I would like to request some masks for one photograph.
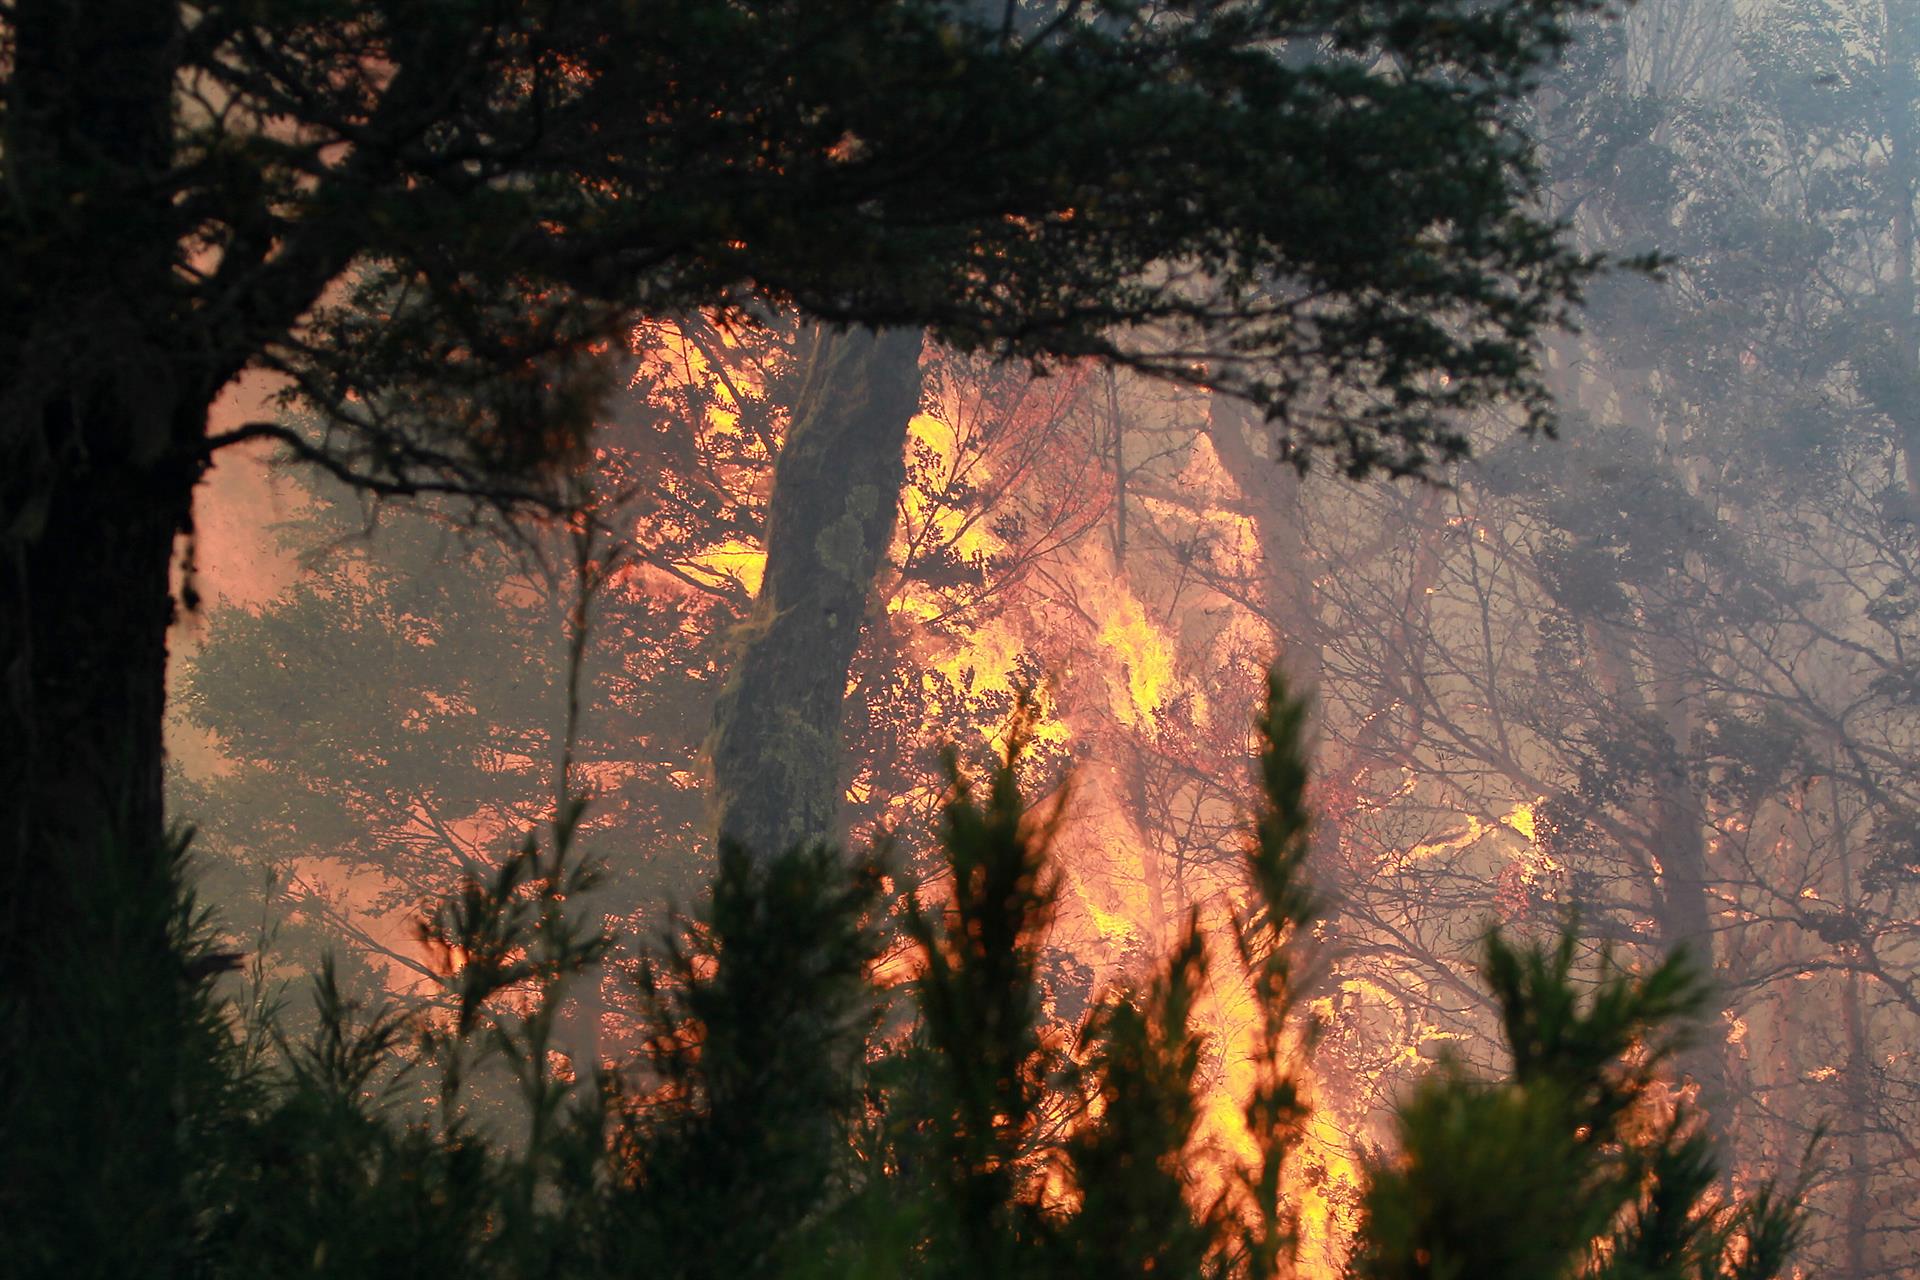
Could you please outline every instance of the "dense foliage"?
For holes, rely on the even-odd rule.
[[[18,266],[0,301],[0,934],[0,1228],[27,1270],[112,1274],[469,1271],[1274,1274],[1299,1244],[1303,1184],[1352,1210],[1358,1275],[1769,1275],[1802,1228],[1755,1171],[1794,1170],[1811,1261],[1850,1280],[1903,1273],[1915,1258],[1916,782],[1915,55],[1913,16],[1889,0],[1663,0],[1585,34],[1538,92],[1583,3],[624,6],[106,4],[0,0],[0,234]],[[157,799],[168,563],[195,478],[218,447],[261,437],[364,491],[543,499],[589,472],[614,500],[514,534],[523,556],[420,511],[368,545],[337,490],[301,500],[289,549],[333,558],[265,608],[215,613],[181,701],[221,747],[170,796],[229,901],[239,872],[281,939],[251,956],[254,1003],[238,1013],[204,991],[232,955],[195,949]],[[1323,694],[1313,867],[1341,908],[1320,916],[1292,861],[1238,856],[1244,722],[1273,651]],[[890,822],[902,838],[872,861],[722,855],[710,903],[642,962],[582,924],[582,905],[651,934],[633,908],[700,874],[703,790],[815,832]],[[975,761],[1022,679],[1045,673],[1026,771],[947,798],[944,844],[919,836],[942,793],[926,742],[952,739]],[[1283,465],[1314,445],[1354,468],[1416,469],[1472,439],[1489,464],[1447,488],[1333,488]],[[208,432],[207,406],[237,369],[283,375],[308,414]],[[701,786],[710,726],[808,764],[807,799],[748,757],[730,789]],[[298,934],[351,945],[284,1009],[270,998]],[[1260,845],[1306,854],[1299,781],[1270,777]],[[1057,830],[1020,810],[1077,753],[1078,820]],[[1589,277],[1590,257],[1669,252],[1668,290]],[[1582,931],[1546,948],[1477,942],[1491,908],[1512,932],[1559,927],[1575,906]],[[1363,1154],[1334,1176],[1304,1130],[1332,1112]],[[1224,1066],[1243,1070],[1246,1145],[1219,1147]],[[1229,1039],[1209,999],[1249,990],[1256,1048]],[[1312,1018],[1298,1008],[1306,938],[1334,943]],[[1551,392],[1577,432],[1556,448],[1525,439]],[[1586,332],[1531,340],[1587,284]],[[832,415],[875,388],[893,393],[861,433]],[[421,939],[379,931],[451,889]],[[550,783],[558,763],[595,795],[585,815]],[[836,648],[799,644],[776,620],[836,629]],[[1023,381],[989,356],[1024,356],[1062,376]],[[515,855],[518,833],[559,813],[550,842]],[[604,881],[573,861],[581,842],[612,855]],[[1838,1160],[1802,1155],[1829,1116]]]
[[[1026,812],[1013,768],[1025,722],[1015,721],[1007,761],[979,786],[955,774],[942,825],[950,891],[904,895],[884,864],[813,847],[767,861],[724,852],[707,904],[655,946],[634,979],[644,1052],[619,1071],[561,1052],[556,1036],[573,983],[601,959],[607,939],[588,922],[594,873],[574,853],[579,807],[567,807],[549,836],[470,882],[423,923],[452,1002],[440,1017],[356,1006],[323,971],[314,1032],[288,1039],[270,1002],[242,1010],[214,998],[203,927],[177,881],[111,897],[135,912],[169,889],[168,962],[113,983],[77,980],[66,1030],[29,1064],[32,1101],[7,1112],[9,1141],[32,1141],[6,1225],[9,1263],[25,1274],[260,1275],[1075,1275],[1268,1276],[1292,1274],[1296,1223],[1287,1165],[1310,1107],[1295,1072],[1314,1035],[1300,1002],[1312,979],[1320,907],[1303,878],[1309,845],[1301,709],[1276,689],[1263,728],[1263,798],[1242,856],[1246,906],[1222,921],[1230,946],[1207,947],[1198,914],[1173,952],[1103,997],[1069,1040],[1048,1035],[1039,1013],[1036,941],[1054,903],[1053,817]],[[1484,943],[1483,974],[1504,1017],[1509,1071],[1495,1080],[1445,1062],[1401,1106],[1394,1150],[1371,1165],[1355,1277],[1761,1279],[1781,1275],[1798,1230],[1797,1210],[1769,1188],[1724,1201],[1711,1145],[1686,1107],[1664,1106],[1658,1081],[1701,991],[1685,962],[1576,976],[1574,940],[1515,946],[1495,932]],[[1253,1150],[1214,1185],[1197,1178],[1194,1005],[1222,955],[1241,970],[1264,1011],[1252,1051],[1261,1066],[1243,1115]],[[97,1169],[61,1133],[148,1106],[175,1117],[165,1146],[127,1153],[127,1170]],[[74,1093],[65,1053],[113,1053],[125,1086],[104,1097]],[[905,988],[876,988],[873,965],[892,939],[906,945]],[[141,1164],[178,1161],[192,1176],[141,1183]]]
[[[51,995],[74,956],[59,923],[99,881],[151,877],[101,860],[158,858],[165,830],[162,728],[177,535],[192,528],[194,487],[220,448],[262,438],[371,492],[458,491],[507,503],[552,497],[552,464],[570,459],[616,383],[620,343],[634,324],[706,307],[739,315],[786,308],[831,326],[892,330],[894,431],[914,406],[919,329],[957,348],[1053,366],[1085,358],[1249,397],[1301,447],[1322,447],[1351,468],[1413,469],[1462,447],[1456,412],[1516,400],[1536,427],[1546,414],[1533,337],[1561,320],[1597,267],[1537,211],[1538,174],[1515,104],[1597,0],[1255,0],[1227,5],[893,0],[518,3],[513,0],[101,0],[7,0],[0,16],[0,370],[0,824],[0,966],[19,976],[15,1016],[0,1025],[0,1070],[62,1013]],[[213,424],[214,405],[247,374],[268,380],[321,424],[308,433],[277,414]],[[879,495],[860,504],[869,525],[891,523]],[[836,694],[844,653],[814,674]],[[846,573],[846,595],[864,599],[866,573]],[[895,471],[880,446],[852,457]],[[194,603],[190,550],[180,600]]]

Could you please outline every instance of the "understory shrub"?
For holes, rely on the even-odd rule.
[[[1317,1033],[1302,1001],[1319,968],[1314,929],[1324,910],[1308,883],[1304,709],[1275,682],[1263,721],[1259,796],[1244,856],[1245,905],[1228,920],[1231,947],[1210,949],[1196,914],[1157,966],[1109,989],[1066,1036],[1042,1018],[1040,942],[1059,893],[1051,845],[1062,807],[1030,812],[1014,780],[1025,724],[1016,720],[1005,765],[976,781],[953,767],[941,834],[948,883],[913,894],[894,881],[883,850],[858,858],[816,846],[765,859],[722,848],[710,894],[641,956],[631,982],[639,1054],[621,1066],[569,1061],[563,1027],[583,978],[608,961],[609,939],[580,911],[595,874],[574,852],[579,809],[433,912],[421,936],[443,961],[445,1000],[430,1013],[355,1004],[328,967],[316,977],[313,1031],[295,1037],[271,1000],[217,997],[213,979],[228,963],[184,886],[184,839],[160,852],[152,885],[95,885],[59,1028],[5,1023],[3,1270],[44,1276],[342,1277],[1139,1276],[1261,1279],[1294,1273],[1299,1236],[1295,1165],[1310,1107],[1299,1074]],[[1661,1083],[1706,990],[1685,956],[1636,971],[1605,954],[1586,972],[1572,927],[1540,943],[1487,935],[1480,970],[1499,1012],[1510,1069],[1489,1079],[1446,1057],[1400,1102],[1390,1153],[1369,1163],[1349,1273],[1358,1280],[1719,1280],[1782,1276],[1802,1222],[1792,1190],[1730,1195],[1702,1119]],[[1242,1103],[1252,1153],[1204,1182],[1195,1172],[1202,1105],[1195,1004],[1218,982],[1242,984],[1255,1001],[1252,1089]],[[135,1108],[165,1108],[176,1140],[167,1151],[118,1150],[115,1118]],[[132,915],[165,908],[172,953],[131,958],[114,941],[146,935]],[[883,953],[911,977],[883,990],[873,975]]]

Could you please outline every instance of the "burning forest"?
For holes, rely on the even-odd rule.
[[[1920,515],[1920,309],[1914,287],[1920,16],[1892,0],[1265,0],[1153,4],[892,0],[261,4],[0,0],[0,221],[17,278],[0,289],[0,767],[8,856],[0,941],[0,1271],[21,1275],[1075,1276],[1876,1280],[1920,1271],[1920,1149]]]

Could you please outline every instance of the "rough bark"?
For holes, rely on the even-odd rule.
[[[841,796],[841,720],[849,666],[857,647],[875,577],[887,554],[902,486],[907,427],[920,402],[919,331],[822,333],[815,335],[789,433],[777,462],[767,521],[765,573],[754,610],[736,636],[732,671],[716,706],[710,743],[716,831],[761,858],[839,835],[835,816]]]

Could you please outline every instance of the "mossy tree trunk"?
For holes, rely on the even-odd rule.
[[[709,747],[713,772],[712,800],[717,834],[762,858],[839,834],[836,815],[842,790],[842,710],[849,669],[865,621],[874,580],[889,550],[902,486],[907,427],[919,405],[921,333],[916,330],[833,332],[815,332],[788,436],[777,462],[768,512],[765,573],[754,609],[736,637],[732,669],[716,707]]]

